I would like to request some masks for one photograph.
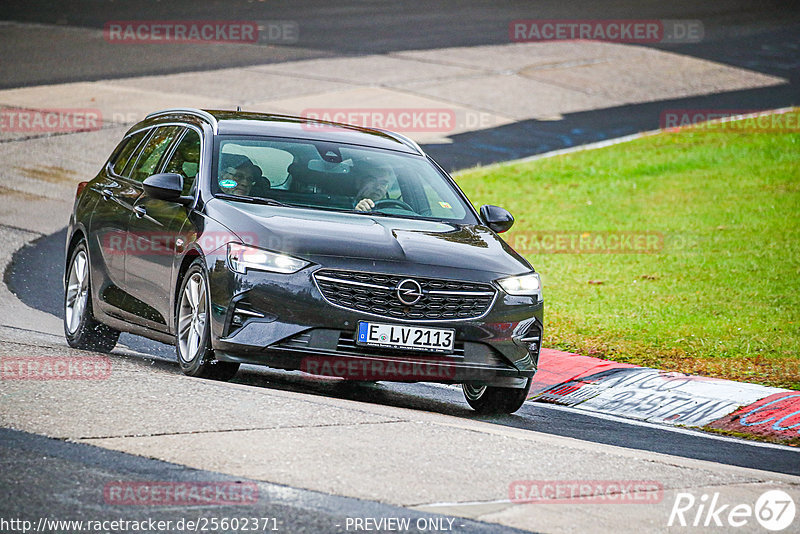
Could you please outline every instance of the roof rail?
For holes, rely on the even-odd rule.
[[[382,132],[391,136],[398,140],[402,143],[416,151],[421,155],[424,155],[424,152],[421,148],[416,142],[409,138],[404,135],[391,131],[383,129],[374,128],[374,130]]]
[[[146,120],[161,115],[176,113],[180,113],[191,114],[203,118],[209,122],[215,135],[218,131],[218,120],[210,113],[203,110],[192,108],[174,108],[170,109],[167,109],[151,113],[146,116]]]

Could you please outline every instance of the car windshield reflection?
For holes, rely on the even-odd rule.
[[[392,151],[315,141],[253,137],[221,137],[217,145],[211,191],[218,197],[230,200],[376,215],[475,223],[472,212],[443,174],[425,158]]]

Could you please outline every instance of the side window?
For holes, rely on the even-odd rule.
[[[144,147],[149,139],[152,135],[154,129],[146,130],[143,140],[139,144],[139,145],[131,156],[128,161],[125,165],[124,170],[119,175],[125,177],[129,177],[133,168],[135,165]]]
[[[194,182],[199,170],[201,142],[199,134],[193,129],[188,129],[186,133],[178,144],[164,170],[164,172],[172,172],[180,174],[184,177],[184,182],[183,195],[188,195],[192,189]]]
[[[122,148],[118,153],[113,164],[113,172],[117,175],[121,175],[131,156],[142,140],[148,132],[146,129],[129,137]]]
[[[176,126],[165,126],[157,129],[147,142],[140,155],[130,176],[130,179],[140,182],[155,172],[161,159],[173,140],[180,128]]]

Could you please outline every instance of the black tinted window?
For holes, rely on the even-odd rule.
[[[189,129],[178,144],[164,170],[164,172],[174,172],[182,175],[184,179],[183,195],[188,195],[192,189],[194,182],[199,170],[201,142],[199,134],[194,129]]]
[[[159,127],[149,139],[140,154],[130,178],[136,181],[142,181],[149,176],[155,173],[161,159],[173,140],[180,128],[176,126],[167,126],[165,127]]]
[[[122,148],[117,154],[113,164],[113,172],[118,175],[122,175],[122,173],[131,156],[144,137],[147,131],[141,131],[129,137]]]
[[[130,175],[133,168],[136,163],[138,158],[141,153],[144,146],[146,145],[147,141],[151,136],[154,130],[155,129],[148,129],[145,133],[144,137],[127,162],[123,171],[120,175],[126,177]]]

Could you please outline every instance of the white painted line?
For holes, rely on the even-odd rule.
[[[461,385],[457,384],[445,384],[437,383],[423,382],[424,385],[436,387],[444,389],[451,389],[459,391],[463,390],[462,389]]]
[[[623,417],[592,411],[584,410],[578,408],[542,403],[535,403],[536,408],[542,408],[594,417],[605,420],[677,433],[743,445],[794,452],[800,453],[800,448],[764,442],[752,441],[704,432],[705,431],[654,423],[635,419],[630,419]],[[533,405],[535,404],[529,401],[525,404]]]
[[[60,340],[64,340],[63,334],[56,334],[49,332],[26,328],[9,325],[0,325],[0,328],[11,329],[13,330],[25,332],[37,334],[58,338]],[[14,342],[13,340],[9,342]]]
[[[656,129],[602,141],[569,147],[527,157],[495,163],[484,166],[478,166],[458,171],[451,174],[455,177],[461,174],[479,170],[491,170],[496,168],[539,160],[582,151],[594,150],[628,142],[653,135],[676,130],[676,127],[666,129]],[[710,123],[728,122],[774,114],[782,114],[794,111],[794,107],[785,107],[755,113],[739,115],[708,121]],[[684,128],[691,128],[690,125]]]
[[[633,419],[599,412],[559,405],[528,400],[526,404],[535,407],[578,414],[605,420],[682,434],[750,446],[796,452],[800,453],[800,448],[764,442],[752,441],[715,434],[697,429],[697,430],[665,424],[653,423],[637,419]],[[461,386],[453,384],[423,383],[426,385],[446,389],[461,390]]]
[[[447,508],[454,507],[464,507],[479,506],[497,504],[507,504],[511,505],[522,504],[532,504],[529,502],[523,502],[517,503],[513,502],[509,499],[500,499],[502,500],[479,501],[453,502],[442,502],[417,505],[412,506],[409,508],[416,509],[439,508],[443,507]],[[545,504],[547,503],[541,502],[538,504]]]
[[[637,139],[662,133],[663,130],[657,129],[625,136],[582,145],[574,146],[534,155],[518,159],[495,163],[484,166],[478,166],[468,169],[461,170],[453,174],[456,175],[476,170],[492,170],[496,168],[530,162],[542,159],[545,159],[576,152],[598,149],[629,142]]]

